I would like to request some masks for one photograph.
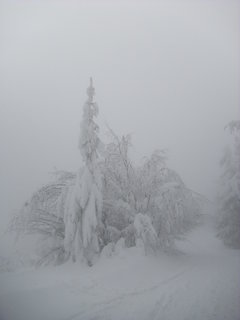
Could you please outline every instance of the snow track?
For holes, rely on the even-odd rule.
[[[116,320],[240,320],[240,252],[225,247],[214,235],[214,231],[208,223],[190,232],[186,239],[177,242],[178,252],[157,257],[144,257],[135,248],[125,250],[115,257],[104,259],[91,268],[85,268],[78,265],[72,265],[15,274],[0,277],[2,283],[0,291],[0,320]]]
[[[92,306],[91,305],[91,310],[89,313],[88,311],[82,312],[77,313],[65,319],[65,320],[69,320],[78,319],[82,316],[85,315],[84,316],[89,318],[91,314],[100,314],[98,313],[106,310],[106,309],[114,307],[115,304],[118,304],[123,302],[123,300],[133,297],[135,298],[136,297],[140,295],[146,294],[158,289],[162,286],[166,285],[170,282],[173,281],[188,271],[188,269],[186,269],[169,278],[164,280],[157,284],[149,288],[146,288],[138,291],[134,291],[118,296],[117,297],[110,300],[107,300]],[[104,308],[101,307],[104,306]]]

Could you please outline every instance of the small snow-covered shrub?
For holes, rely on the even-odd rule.
[[[104,231],[104,240],[105,244],[113,242],[114,243],[115,243],[119,240],[121,236],[121,232],[116,228],[110,225],[106,227]]]
[[[109,243],[102,249],[101,254],[101,258],[108,258],[117,255],[121,254],[121,253],[126,247],[125,243],[125,239],[124,238],[120,238],[116,243],[111,242]]]
[[[126,228],[121,231],[121,238],[122,236],[125,240],[125,244],[127,248],[132,247],[136,245],[135,236],[135,229],[133,223],[129,224]]]
[[[101,253],[100,257],[101,255],[101,258],[107,258],[111,257],[114,253],[114,250],[115,244],[111,242],[109,243],[102,249]]]
[[[117,254],[117,255],[122,252],[125,247],[126,247],[125,243],[125,239],[124,238],[120,238],[115,245],[114,250],[115,254]]]
[[[156,251],[158,247],[158,240],[156,232],[152,224],[150,217],[141,213],[139,213],[135,216],[134,225],[136,236],[136,238],[140,238],[143,241],[145,250],[145,254],[147,254],[150,252],[156,252]]]

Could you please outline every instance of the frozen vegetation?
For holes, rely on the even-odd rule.
[[[77,173],[64,171],[56,171],[54,180],[34,193],[31,199],[26,202],[21,210],[12,221],[9,229],[17,238],[17,250],[21,253],[21,247],[25,247],[25,242],[31,238],[31,264],[38,265],[58,265],[71,260],[92,265],[97,261],[101,251],[106,247],[113,247],[120,241],[128,248],[136,246],[137,242],[141,242],[145,249],[145,253],[170,250],[174,245],[174,241],[197,223],[200,213],[202,204],[207,200],[202,196],[188,189],[178,174],[167,166],[167,160],[165,152],[161,150],[154,151],[150,157],[145,159],[142,165],[134,165],[129,156],[129,150],[131,146],[131,135],[125,135],[120,138],[109,128],[110,141],[103,143],[99,138],[99,128],[96,122],[98,107],[94,99],[95,90],[91,78],[89,87],[87,91],[88,99],[84,105],[79,142],[79,148],[84,164]],[[25,263],[29,265],[29,254]]]
[[[240,121],[233,121],[227,125],[226,129],[231,132],[232,138],[232,142],[226,149],[224,155],[221,160],[222,174],[220,182],[220,186],[218,203],[220,204],[219,209],[220,214],[217,218],[217,226],[219,231],[218,233],[219,237],[223,239],[224,243],[232,247],[240,249]]]
[[[99,137],[99,127],[97,123],[98,107],[94,99],[95,91],[91,78],[87,93],[87,100],[84,105],[79,141],[79,149],[83,162],[78,172],[58,171],[54,172],[54,179],[35,192],[10,223],[8,237],[15,238],[12,254],[1,256],[0,265],[0,320],[12,320],[129,319],[208,320],[239,319],[240,285],[239,281],[240,259],[240,252],[232,248],[240,248],[240,199],[239,122],[233,121],[227,127],[234,137],[234,144],[227,150],[222,162],[223,172],[220,185],[220,207],[216,211],[206,198],[187,187],[177,172],[168,167],[166,153],[162,150],[156,150],[140,164],[134,164],[129,155],[131,144],[131,135],[119,137],[110,127],[108,141],[101,141]]]

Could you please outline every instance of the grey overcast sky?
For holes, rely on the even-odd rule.
[[[7,0],[0,2],[0,137],[1,147],[0,170],[0,222],[2,227],[13,211],[17,209],[34,190],[49,180],[48,174],[55,167],[59,169],[77,170],[81,162],[77,146],[82,109],[90,76],[93,77],[100,111],[99,120],[104,131],[104,123],[108,123],[118,134],[133,133],[133,158],[137,161],[157,148],[168,148],[169,165],[179,173],[188,186],[210,197],[214,197],[220,155],[224,145],[224,126],[230,120],[239,118],[240,60],[240,3],[232,0],[152,1],[36,1]]]

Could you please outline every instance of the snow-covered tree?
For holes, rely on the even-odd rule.
[[[49,264],[58,264],[65,261],[64,252],[64,243],[63,241],[65,233],[64,214],[64,208],[66,204],[65,200],[67,193],[66,191],[73,185],[75,184],[76,176],[74,173],[63,171],[54,171],[54,180],[36,191],[29,200],[25,202],[19,213],[12,219],[9,227],[9,231],[14,232],[17,237],[16,247],[20,248],[23,243],[26,248],[26,242],[31,242],[31,247],[28,253],[34,263],[38,265]]]
[[[192,191],[187,188],[180,177],[175,171],[168,168],[166,162],[166,155],[164,151],[155,150],[149,159],[146,159],[142,167],[138,168],[138,175],[135,194],[136,194],[138,211],[146,213],[150,216],[158,237],[160,247],[166,249],[174,243],[174,239],[188,228],[192,226],[196,220],[199,210]]]
[[[121,231],[121,236],[125,238],[128,247],[136,244],[133,224],[136,214],[141,212],[147,215],[152,221],[159,240],[159,247],[166,249],[173,244],[175,238],[181,233],[193,225],[196,220],[199,210],[192,191],[187,188],[177,173],[167,167],[166,162],[166,153],[162,150],[158,150],[154,151],[150,158],[145,160],[142,166],[134,167],[131,162],[128,155],[128,149],[130,145],[130,140],[117,138],[113,133],[114,138],[112,143],[107,146],[106,151],[105,163],[103,164],[104,180],[104,201],[103,220],[108,227],[109,225]]]
[[[101,168],[103,176],[103,215],[102,220],[106,229],[113,227],[119,231],[124,232],[123,230],[129,226],[129,224],[133,222],[135,212],[134,189],[135,178],[133,166],[129,157],[129,148],[131,145],[131,139],[130,135],[123,136],[120,138],[114,133],[112,129],[109,130],[111,141],[107,146],[106,144],[104,161],[101,164]],[[127,242],[131,242],[128,231],[127,241]],[[104,241],[105,244],[106,237]]]
[[[166,169],[167,168],[166,163],[166,154],[164,150],[155,150],[149,158],[145,158],[143,165],[136,170],[136,178],[137,180],[135,184],[135,191],[136,207],[138,212],[148,212],[150,208],[150,205],[152,201],[159,193],[160,188],[163,183],[163,176]]]
[[[95,121],[98,114],[98,107],[94,100],[95,90],[93,86],[92,79],[90,79],[90,85],[87,90],[88,99],[84,105],[83,112],[83,116],[81,124],[81,130],[79,140],[79,149],[84,163],[84,167],[80,169],[77,177],[76,184],[69,196],[68,202],[69,204],[65,213],[65,249],[72,252],[73,257],[81,251],[89,264],[92,264],[92,260],[95,254],[99,252],[99,247],[97,235],[97,227],[101,220],[102,206],[102,178],[98,163],[101,150],[101,142],[98,136],[99,128]]]
[[[134,169],[129,156],[129,149],[131,145],[131,135],[122,136],[120,139],[109,127],[109,133],[112,141],[106,146],[104,163],[102,163],[102,168],[104,175],[104,186],[106,193],[106,198],[113,199],[119,199],[134,206],[133,201],[133,193],[134,173]]]
[[[165,152],[157,150],[139,166],[134,165],[130,159],[131,135],[125,135],[120,138],[110,129],[111,142],[107,144],[105,148],[99,138],[99,127],[95,121],[98,114],[98,108],[94,98],[95,92],[91,78],[89,87],[87,91],[88,99],[84,105],[79,142],[79,148],[83,161],[83,165],[77,173],[62,171],[56,173],[56,179],[38,190],[31,198],[12,222],[11,229],[17,232],[21,237],[31,234],[38,238],[36,250],[38,264],[59,264],[71,258],[74,260],[83,258],[91,265],[94,259],[103,248],[109,244],[114,247],[116,243],[123,243],[127,247],[135,246],[138,238],[144,236],[145,242],[156,248],[153,243],[157,242],[157,248],[165,249],[172,245],[176,237],[188,227],[192,227],[199,211],[196,199],[192,191],[187,188],[177,173],[167,167]],[[136,226],[148,226],[148,235],[136,233]]]
[[[220,206],[220,215],[218,219],[218,235],[223,239],[224,243],[228,245],[233,247],[240,248],[240,121],[232,121],[226,127],[230,132],[233,139],[232,143],[228,147],[225,151],[224,155],[221,161],[222,173],[220,184],[219,198]]]

